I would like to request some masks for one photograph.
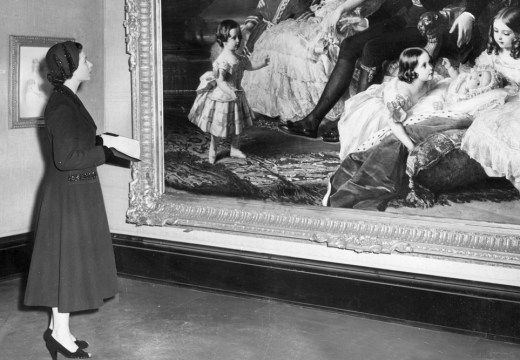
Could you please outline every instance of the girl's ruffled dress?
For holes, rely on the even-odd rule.
[[[520,191],[520,101],[517,95],[498,108],[482,112],[478,114],[462,140],[461,148],[471,157],[480,163],[488,175],[494,177],[506,177]],[[505,79],[511,88],[512,92],[518,92],[518,84],[520,84],[520,59],[514,59],[510,57],[502,57],[484,52],[476,61],[477,66],[493,66]]]
[[[279,117],[282,122],[300,120],[314,108],[320,97],[336,62],[340,44],[343,39],[365,29],[362,20],[380,7],[382,0],[368,0],[352,12],[343,16],[338,25],[339,32],[335,35],[322,32],[321,21],[335,10],[345,0],[324,0],[314,10],[317,16],[301,20],[288,19],[268,28],[260,37],[251,56],[252,61],[270,56],[270,65],[255,72],[248,72],[244,77],[243,85],[248,95],[249,101],[254,111],[272,117]],[[332,120],[338,119],[343,111],[343,102],[339,101],[326,117]]]
[[[223,51],[213,63],[213,70],[205,73],[200,78],[201,82],[197,90],[197,95],[189,114],[188,119],[202,130],[214,136],[222,138],[241,134],[245,128],[252,126],[254,115],[249,105],[242,87],[241,82],[245,69],[250,68],[250,61],[246,56],[240,55],[233,56],[231,53]],[[229,86],[234,89],[237,96],[237,100],[233,100],[230,96],[217,86],[216,80],[219,71],[225,72],[224,79]]]
[[[377,144],[388,132],[381,132],[381,130],[386,128],[389,121],[398,122],[402,123],[406,120],[410,109],[417,103],[411,99],[400,94],[397,88],[398,78],[396,77],[387,82],[370,86],[366,91],[357,94],[345,101],[345,107],[344,112],[338,123],[338,129],[340,137],[340,150],[339,157],[342,162],[348,154],[355,151],[364,150]],[[433,88],[436,82],[433,81],[428,83],[429,89]]]

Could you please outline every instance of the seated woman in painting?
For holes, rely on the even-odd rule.
[[[377,10],[385,0],[324,0],[318,5],[312,7],[316,16],[304,19],[289,19],[267,29],[257,40],[252,56],[252,60],[269,54],[271,61],[271,67],[254,73],[248,73],[244,78],[243,85],[248,94],[250,104],[254,111],[272,117],[279,117],[282,122],[301,119],[315,106],[328,80],[336,61],[340,43],[345,38],[367,28],[368,24],[365,18]],[[342,112],[343,104],[339,102],[326,116],[331,119],[338,119]]]

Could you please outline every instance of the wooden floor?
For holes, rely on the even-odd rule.
[[[520,345],[487,340],[470,336],[431,330],[287,304],[269,300],[231,296],[119,278],[120,293],[97,311],[76,314],[71,317],[71,329],[76,336],[89,342],[93,359],[114,360],[282,360],[520,360]],[[50,359],[42,338],[48,319],[46,309],[28,308],[21,305],[23,297],[23,281],[17,279],[0,282],[0,360],[35,360]]]

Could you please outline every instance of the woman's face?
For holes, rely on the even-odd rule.
[[[93,65],[87,58],[84,51],[82,50],[79,55],[79,63],[77,69],[74,71],[73,76],[74,77],[80,82],[87,81],[91,79],[91,73]]]
[[[513,42],[516,37],[514,31],[510,29],[507,25],[505,25],[501,18],[494,21],[493,28],[494,38],[498,45],[503,49],[508,51],[512,49]]]
[[[432,79],[433,77],[433,66],[432,66],[429,54],[425,52],[424,52],[419,56],[417,65],[414,71],[417,73],[418,77],[417,79],[423,81],[428,81]]]

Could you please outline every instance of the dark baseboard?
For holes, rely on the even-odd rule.
[[[241,295],[269,298],[297,304],[350,313],[373,318],[400,322],[423,327],[440,329],[493,339],[520,343],[520,288],[491,284],[352,266],[263,254],[114,234],[113,238],[119,274],[124,276]]]
[[[0,280],[20,276],[24,276],[28,270],[30,261],[32,238],[32,233],[28,233],[24,234],[21,234],[0,238]]]
[[[245,296],[268,298],[301,305],[348,313],[376,319],[472,335],[490,339],[520,343],[520,288],[501,285],[406,273],[323,262],[190,244],[125,235],[113,234],[113,242],[119,276]],[[0,239],[0,279],[22,276],[27,272],[30,256],[31,233]]]

